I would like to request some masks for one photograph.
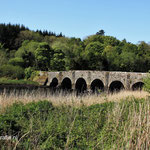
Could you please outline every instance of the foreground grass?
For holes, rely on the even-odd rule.
[[[60,103],[58,106],[58,102],[53,104],[48,100],[38,101],[19,102],[19,101],[5,107],[3,111],[0,116],[0,135],[3,136],[7,135],[13,137],[14,135],[17,139],[4,140],[0,140],[0,149],[33,149],[37,150],[56,149],[120,149],[150,149],[150,97],[140,98],[142,97],[136,98],[132,95],[133,96],[127,96],[124,98],[116,100],[106,99],[102,102],[97,102],[100,104],[94,104],[95,102],[91,105],[84,103],[86,97],[80,97],[80,105],[75,105],[76,101],[72,101],[72,105],[69,103],[64,104]]]

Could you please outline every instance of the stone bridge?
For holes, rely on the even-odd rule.
[[[40,71],[38,80],[37,80],[40,84],[41,85],[49,86],[51,88],[55,88],[60,87],[67,90],[70,89],[75,89],[79,91],[89,90],[93,90],[99,89],[104,91],[108,91],[124,89],[129,90],[134,90],[143,86],[143,78],[147,77],[148,74],[146,73],[125,72],[97,71],[69,71],[49,72],[44,72]]]

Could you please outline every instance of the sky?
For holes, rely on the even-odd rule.
[[[113,36],[120,40],[126,39],[129,42],[136,44],[140,41],[150,42],[150,21],[149,17],[150,13],[150,0],[23,0],[0,0],[0,23],[22,24],[32,30],[46,30],[58,33],[62,32],[66,37],[74,37],[84,39],[88,36],[94,34],[102,29],[105,31],[105,35]]]

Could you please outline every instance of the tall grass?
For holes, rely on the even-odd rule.
[[[8,140],[9,141],[0,140],[0,149],[33,149],[37,150],[56,149],[103,149],[107,150],[126,149],[150,149],[150,101],[149,94],[143,91],[124,91],[117,93],[106,95],[105,94],[99,95],[89,95],[77,96],[73,93],[69,95],[64,93],[54,94],[42,94],[34,91],[31,93],[26,92],[21,94],[11,93],[9,96],[3,93],[0,98],[0,105],[3,110],[0,116],[0,135],[4,135],[8,134],[14,136],[14,135],[18,136],[18,140],[14,141]]]
[[[1,108],[3,108],[9,105],[11,105],[15,102],[19,102],[20,101],[25,104],[33,101],[46,100],[51,101],[54,106],[67,105],[78,107],[84,104],[84,105],[88,106],[96,104],[100,104],[106,102],[118,102],[122,100],[123,99],[130,98],[132,97],[140,99],[141,98],[145,98],[149,96],[149,93],[145,91],[125,91],[125,90],[118,92],[111,93],[107,94],[108,93],[96,94],[87,94],[79,96],[79,94],[77,97],[76,93],[65,93],[61,91],[59,92],[54,93],[42,91],[40,90],[27,91],[23,90],[18,92],[14,90],[10,93],[8,95],[6,91],[0,94],[0,104]]]

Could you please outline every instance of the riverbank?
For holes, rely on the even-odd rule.
[[[0,85],[37,85],[35,86],[39,85],[39,83],[34,81],[26,80],[15,80],[4,78],[0,78]]]

